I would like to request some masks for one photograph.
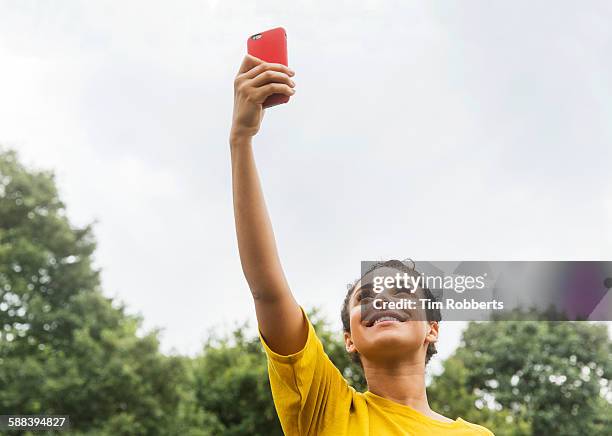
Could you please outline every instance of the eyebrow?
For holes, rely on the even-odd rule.
[[[367,291],[373,291],[373,289],[374,287],[372,283],[367,283],[355,289],[353,293],[353,295],[357,294],[358,292]]]

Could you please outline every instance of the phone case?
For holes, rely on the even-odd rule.
[[[285,28],[279,27],[250,36],[247,42],[247,50],[249,54],[270,63],[279,63],[288,66],[287,45],[287,38]],[[263,106],[265,108],[289,102],[290,97],[282,94],[272,94],[264,101]]]

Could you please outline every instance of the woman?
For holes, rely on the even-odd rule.
[[[377,297],[392,301],[400,298],[402,292],[415,298],[433,298],[427,289],[420,289],[410,292],[394,287],[375,295],[371,292],[374,276],[390,276],[399,271],[415,273],[399,261],[386,262],[376,265],[349,289],[342,310],[346,350],[360,360],[368,386],[367,393],[358,393],[348,384],[326,355],[321,344],[304,312],[294,298],[282,270],[253,155],[252,139],[259,131],[264,112],[262,104],[269,95],[277,93],[292,97],[295,93],[294,72],[284,65],[267,63],[248,54],[244,59],[234,83],[234,108],[230,139],[235,220],[242,267],[253,296],[261,339],[268,358],[269,373],[274,401],[285,435],[382,435],[493,435],[489,430],[458,418],[454,421],[431,410],[427,400],[425,382],[425,364],[434,351],[438,333],[439,311],[373,309],[372,301]]]

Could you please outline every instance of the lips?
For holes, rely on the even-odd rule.
[[[367,327],[371,327],[379,323],[387,321],[388,322],[404,322],[407,318],[407,314],[397,311],[388,310],[386,311],[379,311],[377,310],[372,313],[366,318],[365,323]]]
[[[390,316],[386,316],[379,318],[375,321],[374,321],[373,325],[377,325],[379,323],[384,321],[391,322],[400,322],[398,319]]]

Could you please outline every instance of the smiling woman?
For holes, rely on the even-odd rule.
[[[407,287],[396,288],[392,287],[386,288],[384,292],[378,294],[373,291],[376,282],[386,278],[396,277],[399,272],[405,274],[412,278],[420,277],[413,264],[409,265],[399,260],[389,260],[375,263],[357,280],[349,286],[341,310],[341,316],[347,349],[354,361],[362,365],[362,361],[359,352],[359,347],[353,348],[348,345],[352,338],[353,325],[360,325],[361,321],[356,320],[353,324],[352,318],[359,316],[368,327],[376,318],[386,315],[394,316],[402,321],[430,321],[436,325],[441,321],[441,314],[439,308],[427,307],[424,311],[418,303],[418,299],[430,302],[438,302],[430,290],[421,288],[412,290]],[[428,363],[432,356],[437,353],[435,341],[429,341],[424,356],[424,363]]]
[[[343,305],[342,316],[346,349],[361,363],[368,386],[368,393],[358,393],[350,386],[325,353],[312,325],[292,294],[281,266],[254,159],[252,139],[260,129],[263,116],[263,104],[272,93],[294,94],[294,72],[282,64],[274,64],[246,55],[234,81],[234,111],[230,139],[235,222],[242,268],[253,296],[262,345],[267,353],[271,389],[283,431],[288,435],[348,436],[385,435],[490,435],[490,431],[460,419],[452,420],[430,409],[425,390],[425,364],[434,353],[438,334],[439,310],[403,309],[376,310],[371,303],[374,299],[372,274],[417,273],[399,261],[384,262],[376,266],[350,288]],[[392,302],[409,295],[433,299],[430,290],[421,288],[415,290],[392,288],[377,295]]]

